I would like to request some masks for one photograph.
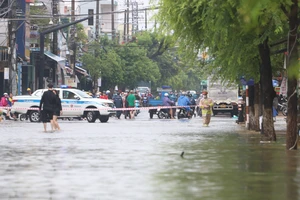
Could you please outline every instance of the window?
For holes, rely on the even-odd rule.
[[[66,99],[76,99],[75,96],[76,95],[72,92],[68,91],[63,91],[63,98]]]

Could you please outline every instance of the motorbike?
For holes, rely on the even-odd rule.
[[[148,105],[148,100],[147,96],[143,96],[145,97],[142,97],[142,103],[143,107],[147,107]]]
[[[135,100],[135,106],[136,108],[140,107],[140,103],[139,100]],[[135,114],[136,117],[140,112],[140,110],[138,109],[136,109]]]
[[[278,103],[277,110],[281,111],[284,116],[288,115],[287,114],[287,109],[288,111],[287,104],[287,98],[282,96],[280,96],[278,100]]]
[[[287,104],[288,103],[278,103],[278,108],[282,113],[285,117],[287,114],[287,109],[288,111]]]
[[[188,119],[192,118],[193,114],[192,110],[188,111],[183,107],[181,108],[179,108],[179,110],[177,114],[177,117],[178,119],[183,118],[188,118]]]
[[[170,119],[171,117],[170,112],[169,114],[169,109],[160,109],[157,114],[159,119]],[[175,113],[176,113],[176,109],[175,108],[171,108],[173,109],[173,118]]]

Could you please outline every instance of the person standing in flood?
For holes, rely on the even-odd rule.
[[[50,119],[51,128],[51,132],[54,132],[53,114],[56,104],[56,97],[54,93],[53,92],[53,84],[49,83],[48,86],[48,91],[45,91],[42,96],[40,103],[39,108],[41,115],[41,120],[43,123],[44,128],[44,132],[47,132],[47,123]]]
[[[135,102],[136,98],[134,94],[134,91],[132,90],[131,89],[130,93],[127,98],[128,106],[129,108],[133,108],[134,109],[130,110],[130,119],[134,119],[135,113],[135,108],[134,110],[135,104]]]
[[[59,131],[61,130],[59,125],[57,119],[61,114],[62,116],[62,109],[61,100],[59,96],[59,91],[57,90],[53,90],[54,93],[56,98],[55,97],[56,103],[54,108],[53,119],[54,129]]]
[[[214,103],[212,99],[207,97],[208,93],[205,89],[202,93],[203,97],[200,101],[199,106],[202,110],[203,126],[208,126],[210,122],[212,113],[212,108]]]
[[[117,109],[118,108],[123,108],[123,100],[121,96],[120,97],[120,92],[117,92],[117,93],[113,98],[114,103]],[[116,112],[116,116],[119,120],[122,112],[122,110],[117,110]]]

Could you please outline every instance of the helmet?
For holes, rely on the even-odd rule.
[[[108,90],[107,89],[106,94],[109,94],[110,92],[110,90]]]
[[[2,95],[7,96],[8,96],[8,93],[5,93]]]
[[[203,89],[202,94],[207,95],[208,93],[205,89],[204,91]]]
[[[168,93],[164,93],[164,97],[165,95],[166,97],[170,95]]]
[[[31,91],[31,89],[29,88],[27,88],[27,91]]]

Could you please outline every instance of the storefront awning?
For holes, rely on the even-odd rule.
[[[44,54],[45,55],[58,63],[60,67],[64,70],[66,58],[61,57],[54,54],[48,51],[45,51]]]
[[[80,73],[86,76],[88,75],[87,71],[84,69],[80,67],[76,66],[75,65],[75,70]]]

